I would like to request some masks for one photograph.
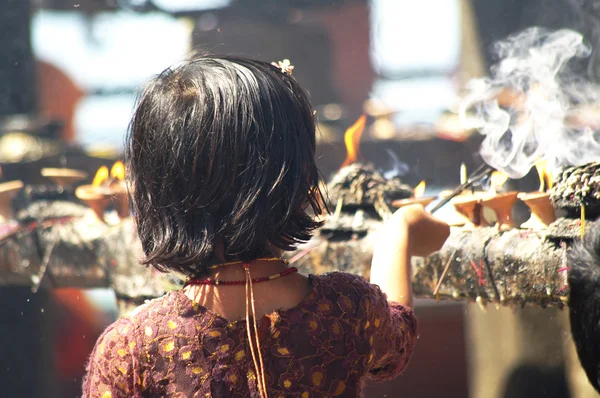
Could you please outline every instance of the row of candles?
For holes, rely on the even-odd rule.
[[[125,167],[121,161],[117,161],[110,170],[105,165],[99,168],[91,184],[80,185],[75,190],[75,196],[87,205],[93,212],[98,219],[104,222],[111,222],[110,218],[106,218],[106,210],[112,203],[117,216],[117,222],[129,216],[129,201],[125,181]],[[0,183],[0,225],[7,225],[15,222],[12,202],[16,194],[23,189],[25,184],[19,180]],[[68,190],[88,177],[88,173],[83,171],[65,168],[45,168],[41,170],[41,175],[53,182],[61,189]]]
[[[540,180],[539,192],[497,192],[508,179],[507,175],[497,170],[490,175],[490,190],[479,192],[464,192],[450,201],[453,208],[449,215],[442,217],[450,226],[460,226],[466,229],[471,229],[482,226],[488,226],[493,223],[500,229],[504,230],[518,227],[514,222],[512,215],[512,208],[519,199],[527,205],[531,212],[530,218],[519,227],[527,229],[538,229],[545,228],[556,220],[556,214],[549,195],[546,191],[552,187],[552,180],[550,175],[547,171],[545,161],[539,161],[536,166]],[[438,198],[424,196],[425,183],[423,180],[414,190],[412,198],[394,201],[392,205],[397,208],[413,204],[428,205]],[[461,164],[461,184],[466,180],[466,167]],[[442,192],[439,198],[443,198],[450,192]]]
[[[512,215],[512,208],[518,200],[523,201],[531,211],[531,216],[529,220],[521,225],[520,228],[535,229],[545,228],[557,218],[549,195],[546,191],[552,187],[552,177],[547,171],[547,161],[541,160],[536,165],[540,181],[539,192],[498,192],[508,179],[508,175],[495,170],[490,177],[490,190],[482,192],[464,192],[451,200],[453,211],[443,219],[451,226],[461,226],[466,229],[471,229],[481,226],[487,226],[494,223],[501,229],[516,228]],[[352,126],[347,129],[344,138],[347,154],[342,168],[358,161],[360,140],[366,125],[366,116],[362,115]],[[411,198],[393,201],[392,206],[399,208],[412,204],[428,205],[437,198],[424,196],[426,185],[424,180],[415,189]],[[461,185],[467,181],[467,171],[464,163],[460,169]],[[333,217],[338,216],[341,210],[342,203],[340,200]],[[438,199],[443,199],[451,194],[450,192],[442,192]]]
[[[490,225],[489,219],[494,219],[497,226],[501,229],[516,228],[511,214],[512,208],[518,199],[522,201],[531,209],[531,218],[520,226],[523,228],[534,229],[545,228],[556,219],[555,210],[546,191],[552,186],[552,180],[543,161],[535,165],[540,179],[540,187],[538,192],[521,193],[517,192],[497,192],[508,179],[505,174],[497,171],[492,173],[490,180],[490,190],[481,192],[465,192],[451,200],[453,211],[444,220],[453,226],[461,226],[467,229]],[[109,169],[104,165],[98,170],[91,184],[81,185],[75,189],[75,196],[86,204],[100,220],[107,221],[104,213],[112,202],[119,221],[129,216],[129,201],[125,181],[125,168],[122,162],[118,161]],[[63,189],[68,189],[87,178],[87,173],[77,170],[62,168],[46,168],[41,171],[42,175],[52,181]],[[10,181],[0,184],[0,224],[5,224],[14,219],[12,212],[12,200],[15,194],[24,187],[23,181]],[[412,204],[419,204],[426,206],[437,198],[424,196],[426,186],[423,180],[415,189],[412,198],[394,201],[392,205],[397,208]],[[461,165],[461,180],[466,180],[466,167]],[[449,192],[443,192],[439,195],[442,199]],[[496,217],[485,217],[490,212]]]

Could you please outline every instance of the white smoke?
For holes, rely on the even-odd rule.
[[[394,151],[387,147],[386,151],[390,157],[391,163],[391,168],[386,170],[382,171],[384,178],[389,180],[390,179],[399,177],[403,177],[407,175],[410,169],[409,165],[405,163],[400,161],[398,157],[394,152]]]
[[[485,137],[480,149],[480,154],[489,165],[508,174],[512,178],[522,178],[540,158],[545,158],[552,169],[560,166],[581,164],[600,160],[600,143],[591,128],[574,127],[567,123],[572,112],[586,105],[597,105],[598,89],[590,83],[574,77],[568,70],[567,62],[574,57],[588,57],[592,51],[584,43],[583,36],[575,31],[565,29],[552,32],[533,27],[497,43],[494,48],[500,60],[491,70],[490,78],[472,80],[467,87],[467,93],[460,105],[460,117],[464,127],[478,129]],[[510,107],[501,107],[498,102],[499,96],[508,93],[515,98]]]

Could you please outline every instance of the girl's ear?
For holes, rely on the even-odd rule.
[[[278,248],[270,243],[267,243],[268,250],[269,250],[273,257],[280,257],[283,255],[284,251]]]
[[[225,250],[225,246],[223,241],[221,237],[217,237],[214,242],[213,249],[213,255],[217,261],[218,262],[225,262],[229,260],[226,257]]]

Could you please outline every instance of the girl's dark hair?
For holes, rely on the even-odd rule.
[[[580,362],[590,382],[596,390],[600,393],[600,218],[586,232],[584,238],[573,245],[572,249],[568,251],[568,263],[570,267],[568,281],[570,292],[568,301],[571,331],[573,339]]]
[[[140,95],[126,141],[126,155],[133,213],[145,255],[143,262],[163,271],[175,270],[189,276],[202,275],[210,263],[219,261],[215,256],[216,246],[222,247],[225,260],[239,259],[247,261],[271,254],[269,244],[287,252],[310,239],[312,231],[320,225],[307,211],[309,207],[316,216],[327,210],[319,186],[319,173],[314,160],[316,140],[313,110],[304,91],[292,77],[268,63],[236,57],[211,57],[195,56],[180,65],[166,70],[151,80]]]

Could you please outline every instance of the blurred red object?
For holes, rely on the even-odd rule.
[[[59,380],[71,383],[75,379],[81,379],[85,373],[85,366],[97,339],[103,330],[110,321],[101,310],[93,306],[82,290],[74,289],[56,289],[53,294],[57,309],[57,329],[54,353],[54,365]]]
[[[38,103],[41,116],[53,120],[58,120],[64,123],[63,138],[65,141],[72,142],[76,137],[76,133],[73,120],[75,111],[78,104],[84,93],[67,74],[56,67],[43,61],[38,61],[37,73],[38,75]]]

